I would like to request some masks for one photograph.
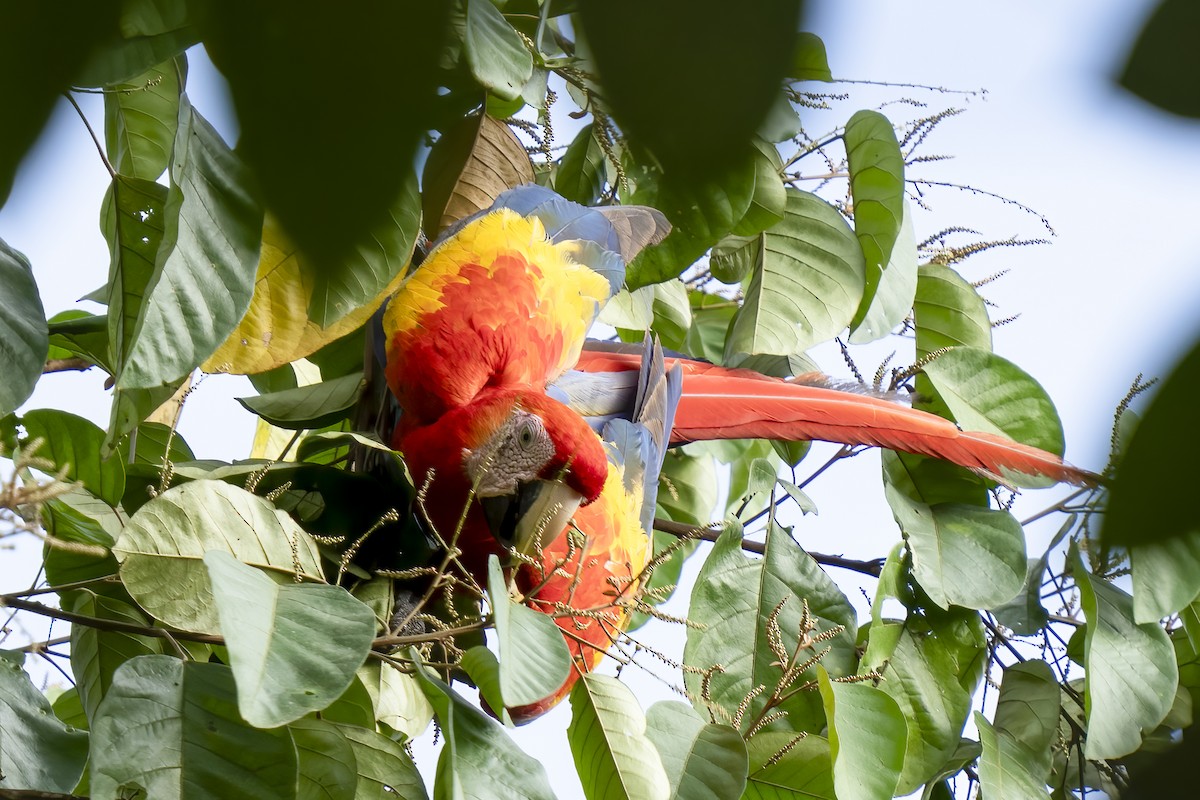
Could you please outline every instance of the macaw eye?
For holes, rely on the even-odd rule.
[[[536,432],[532,423],[526,422],[520,426],[518,434],[518,441],[523,448],[529,448],[533,444],[536,437]]]

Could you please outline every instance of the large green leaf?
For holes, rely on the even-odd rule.
[[[120,666],[134,657],[162,653],[162,639],[115,631],[107,631],[83,625],[73,625],[71,629],[71,666],[81,702],[89,720],[95,717],[96,710],[112,683],[114,674]],[[150,622],[139,609],[126,602],[81,590],[72,604],[68,606],[71,611],[92,617],[145,626]]]
[[[1178,457],[1200,445],[1200,425],[1196,424],[1195,398],[1200,390],[1200,342],[1197,342],[1175,367],[1156,392],[1121,458],[1103,523],[1102,540],[1109,545],[1129,546],[1178,538],[1184,539],[1183,547],[1190,548],[1190,541],[1200,529],[1200,517],[1194,504],[1183,501],[1192,493],[1192,483],[1187,480],[1190,470],[1179,468]]]
[[[861,249],[851,230],[837,210],[813,194],[789,189],[785,218],[760,236],[759,250],[741,310],[735,316],[725,347],[726,360],[736,353],[789,355],[834,337],[850,323],[863,295],[864,265]]]
[[[1051,797],[1045,786],[1045,780],[1035,776],[1030,752],[1022,746],[1022,742],[1003,730],[993,727],[981,713],[975,712],[975,722],[978,729],[982,748],[979,764],[979,775],[980,783],[989,800],[1036,800]]]
[[[346,417],[359,399],[363,385],[363,374],[358,372],[327,381],[257,396],[237,398],[244,407],[276,427],[293,430],[322,428]]]
[[[1178,612],[1189,605],[1200,593],[1200,528],[1188,533],[1157,541],[1134,545],[1129,548],[1132,567],[1134,616],[1136,622],[1155,622]]]
[[[104,93],[105,109],[105,142],[110,162],[120,175],[151,181],[157,181],[169,164],[178,120],[178,109],[187,67],[186,57],[182,55],[161,63],[127,81],[108,88]]]
[[[1041,597],[1047,566],[1047,554],[1038,559],[1031,558],[1027,559],[1027,570],[1024,588],[1013,600],[992,609],[998,622],[1018,635],[1029,636],[1037,634],[1044,626],[1048,620],[1048,614],[1041,601]]]
[[[53,316],[48,321],[50,336],[50,351],[47,358],[82,357],[111,373],[111,366],[108,357],[107,315],[93,315],[78,309],[69,309]],[[107,285],[101,291],[106,293]]]
[[[571,668],[571,656],[561,630],[550,616],[515,602],[510,597],[497,558],[491,555],[488,561],[488,592],[494,620],[500,660],[499,679],[504,705],[511,707],[532,704],[554,694],[568,678]]]
[[[557,193],[569,200],[585,205],[591,205],[600,197],[606,173],[604,152],[593,133],[593,125],[589,124],[581,129],[563,155],[554,177],[554,188]]]
[[[1175,697],[1178,673],[1173,647],[1167,634],[1157,622],[1139,624],[1134,621],[1132,598],[1116,586],[1090,575],[1076,555],[1073,572],[1080,590],[1082,607],[1088,623],[1085,629],[1086,706],[1088,736],[1084,751],[1089,759],[1120,757],[1139,749],[1144,733],[1153,730],[1169,712]]]
[[[832,649],[820,662],[837,675],[855,672],[856,615],[843,594],[822,569],[779,528],[769,528],[765,559],[752,558],[741,553],[741,527],[732,525],[720,537],[695,580],[688,617],[703,627],[689,628],[683,659],[690,667],[705,671],[719,664],[722,669],[713,674],[708,688],[709,699],[732,717],[755,686],[765,685],[769,691],[752,699],[747,706],[744,721],[751,722],[762,709],[771,690],[779,683],[782,671],[768,642],[767,622],[776,611],[783,647],[790,653],[796,650],[804,601],[821,632],[843,625],[845,630],[819,646]],[[789,713],[782,727],[798,730],[820,731],[825,722],[816,691],[799,691],[778,706]],[[702,677],[691,670],[685,673],[685,684],[703,714],[707,712],[700,699]],[[816,677],[811,669],[798,677],[793,689]],[[801,661],[814,653],[801,653]]]
[[[846,125],[844,135],[854,214],[855,232],[865,257],[866,281],[862,304],[855,318],[855,324],[861,321],[874,298],[884,271],[890,261],[893,248],[902,225],[904,202],[904,160],[891,122],[881,112],[862,110],[854,114]]]
[[[922,367],[963,429],[995,433],[1050,452],[1061,454],[1064,448],[1062,425],[1052,403],[1044,390],[1033,378],[1011,362],[987,351],[971,347],[955,347]]]
[[[816,80],[829,82],[833,80],[828,63],[825,45],[821,39],[813,33],[801,32],[797,34],[792,64],[788,72],[788,77],[794,80]]]
[[[0,206],[8,199],[17,167],[45,124],[55,104],[76,78],[78,72],[96,46],[115,32],[120,6],[116,3],[84,3],[64,14],[64,7],[38,3],[26,4],[4,4],[4,24],[0,26],[0,74],[23,77],[11,82],[5,97],[5,124],[0,126]]]
[[[1200,8],[1188,0],[1160,0],[1155,6],[1139,34],[1117,81],[1122,86],[1147,101],[1169,112],[1193,118],[1200,117],[1200,97],[1197,93],[1194,77],[1200,72],[1200,57],[1193,45],[1193,36],[1200,27]]]
[[[928,781],[957,749],[978,680],[979,671],[971,666],[981,664],[986,645],[977,615],[929,630],[921,630],[921,623],[910,616],[910,623],[873,623],[860,672],[877,671],[884,677],[878,687],[894,699],[908,723],[907,745],[896,794],[906,795]]]
[[[500,98],[511,100],[520,97],[522,88],[531,75],[533,67],[532,56],[519,35],[490,0],[464,0],[466,7],[466,21],[464,45],[467,63],[475,80]]]
[[[416,172],[411,172],[401,187],[397,197],[383,220],[372,228],[344,259],[324,264],[317,270],[302,262],[314,284],[308,310],[308,318],[321,327],[328,327],[376,299],[402,272],[409,263],[421,227],[421,199],[418,191]]]
[[[911,550],[914,576],[932,600],[943,608],[955,605],[971,608],[990,608],[1008,602],[1022,589],[1026,572],[1026,556],[1023,528],[1009,512],[958,504],[927,505],[913,500],[889,484],[885,486],[885,495]]]
[[[876,340],[888,335],[912,314],[918,283],[918,256],[910,206],[904,202],[902,220],[899,232],[893,246],[890,259],[869,299],[866,294],[852,323],[849,341],[853,344],[861,344]],[[871,272],[868,267],[867,274],[869,280]]]
[[[110,505],[84,489],[74,489],[49,501],[42,507],[42,519],[47,531],[56,537],[71,542],[92,546],[86,552],[52,547],[45,553],[46,580],[52,585],[63,585],[117,574],[118,564],[108,549],[112,546],[125,524],[125,517]],[[98,584],[93,589],[102,594],[125,596],[123,587]]]
[[[267,205],[290,237],[318,269],[332,269],[386,217],[411,172],[424,135],[442,112],[438,89],[448,76],[436,66],[446,41],[447,23],[454,2],[321,4],[257,3],[206,3],[200,17],[205,49],[227,80],[240,131],[237,151],[254,171]]]
[[[409,800],[424,800],[428,797],[423,779],[403,745],[373,730],[347,725],[337,725],[338,729],[349,742],[354,753],[357,775],[355,798],[378,798],[382,800],[395,796]]]
[[[370,650],[376,627],[373,612],[341,587],[326,585],[278,584],[259,571],[243,564],[226,551],[212,550],[203,556],[238,689],[239,710],[246,720],[257,727],[276,727],[328,706],[347,690]]]
[[[892,797],[895,793],[905,754],[906,720],[901,710],[889,695],[867,683],[840,683],[831,681],[827,672],[819,666],[818,673],[820,690],[829,724],[829,741],[833,767],[834,782],[839,800],[869,800]]]
[[[683,351],[694,357],[705,359],[720,364],[723,357],[726,337],[729,326],[739,307],[736,301],[722,296],[693,290],[687,294],[692,311],[692,324],[687,333],[683,346]]]
[[[438,760],[434,800],[447,800],[468,797],[484,800],[506,800],[511,797],[522,797],[531,800],[553,800],[554,794],[550,787],[543,765],[520,750],[508,736],[501,725],[464,700],[447,685],[430,674],[426,668],[419,666],[415,674],[438,719],[445,742]]]
[[[48,329],[38,289],[28,259],[0,239],[0,372],[6,376],[0,383],[0,416],[14,410],[28,398],[41,374],[49,348]]]
[[[46,459],[57,468],[66,468],[65,479],[79,482],[94,495],[114,507],[120,503],[125,487],[125,470],[120,458],[102,458],[101,449],[105,433],[91,421],[67,412],[50,409],[37,409],[23,415],[22,422],[30,439],[41,438],[44,442],[37,452],[38,456]]]
[[[746,745],[739,733],[732,727],[708,723],[690,706],[676,701],[662,701],[651,706],[646,712],[646,735],[657,749],[670,784],[670,797],[682,800],[721,800],[740,797],[746,784],[748,761]]]
[[[93,719],[90,770],[91,796],[97,800],[115,800],[140,787],[148,798],[189,798],[269,797],[284,800],[296,797],[298,767],[295,746],[287,729],[264,730],[248,726],[238,713],[233,673],[227,666],[211,663],[184,662],[172,657],[152,655],[130,660],[115,673],[113,684]]]
[[[183,53],[186,49],[200,40],[200,35],[191,18],[189,3],[185,0],[137,0],[113,5],[120,9],[118,29],[92,54],[75,80],[75,86],[100,87],[129,81],[154,66]]]
[[[751,201],[746,213],[733,228],[734,235],[751,236],[771,227],[783,218],[787,203],[787,192],[781,177],[783,166],[778,150],[772,145],[757,139],[753,157],[755,173],[755,186]],[[792,107],[787,104],[788,110]]]
[[[286,514],[264,499],[218,480],[196,480],[168,490],[137,509],[112,550],[120,563],[122,580],[138,604],[158,620],[185,630],[215,632],[220,625],[203,556],[209,549],[228,552],[243,562],[284,575],[298,574],[310,579],[321,580],[321,560],[314,540]]]
[[[171,185],[167,200],[163,238],[131,341],[126,346],[117,381],[120,388],[150,388],[169,383],[194,369],[226,339],[248,308],[253,291],[264,212],[251,191],[248,170],[185,98],[181,98],[171,169]]]
[[[304,718],[292,722],[288,728],[296,748],[298,763],[298,771],[297,800],[354,800],[358,774],[355,752],[348,739],[335,724],[321,719]]]
[[[914,307],[916,357],[920,359],[932,352],[943,348],[964,345],[985,350],[991,350],[991,326],[985,303],[973,287],[951,268],[940,264],[927,263],[919,266]]]
[[[587,800],[667,800],[671,795],[671,787],[658,752],[646,735],[646,721],[641,709],[630,690],[617,679],[593,673],[583,675],[571,693],[572,720],[566,733]]]
[[[414,675],[374,660],[368,660],[358,671],[359,678],[371,698],[373,717],[393,730],[402,733],[409,739],[415,738],[426,730],[433,716],[433,709],[420,688]]]
[[[763,731],[751,738],[748,744],[751,768],[743,800],[835,800],[832,764],[828,739],[811,734],[797,741],[795,733]]]
[[[47,699],[33,684],[22,668],[23,654],[0,651],[0,736],[0,771],[5,789],[23,789],[54,793],[71,793],[84,769],[88,751],[88,734],[65,725],[55,716]]]
[[[579,23],[601,84],[599,93],[610,113],[634,147],[648,149],[672,179],[689,186],[703,185],[718,170],[742,157],[768,111],[790,66],[800,10],[799,0],[774,0],[744,5],[731,14],[727,4],[710,0],[675,0],[646,3],[635,0],[611,0],[600,4],[580,3]],[[653,89],[648,91],[647,80],[653,80]]]
[[[665,179],[661,173],[639,164],[627,169],[628,176],[634,185],[634,191],[624,202],[647,205],[661,210],[672,224],[672,230],[662,242],[644,250],[627,266],[626,285],[633,289],[676,277],[733,229],[749,208],[754,196],[757,178],[756,166],[749,156],[701,184],[682,187]]]
[[[1032,660],[1018,663],[1005,668],[998,702],[993,721],[996,733],[1009,736],[1030,776],[1044,784],[1049,778],[1052,761],[1053,746],[1058,736],[1060,686],[1051,668],[1046,662]]]

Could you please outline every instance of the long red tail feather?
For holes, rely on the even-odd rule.
[[[961,430],[947,419],[880,398],[794,380],[770,378],[748,370],[729,369],[686,359],[667,359],[668,368],[678,361],[684,370],[683,395],[677,409],[671,440],[673,444],[716,439],[753,438],[825,441],[844,444],[876,446],[943,459],[988,476],[1004,478],[1015,473],[1040,476],[1078,485],[1095,485],[1099,476],[1067,464],[1057,455],[993,434]],[[576,368],[590,372],[623,371],[637,368],[639,357],[631,354],[585,351]]]

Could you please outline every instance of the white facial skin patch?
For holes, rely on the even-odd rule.
[[[474,483],[478,497],[492,497],[513,494],[520,483],[535,480],[555,454],[555,446],[540,417],[518,407],[490,440],[477,450],[463,450],[464,466],[468,476]]]

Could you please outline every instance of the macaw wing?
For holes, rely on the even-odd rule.
[[[549,190],[531,185],[504,192],[492,207],[451,227],[392,299],[384,316],[388,382],[415,423],[426,422],[471,402],[484,387],[543,389],[575,362],[597,312],[623,282],[626,252],[636,252],[620,231],[636,227],[624,219],[617,227],[602,213],[565,200]]]

